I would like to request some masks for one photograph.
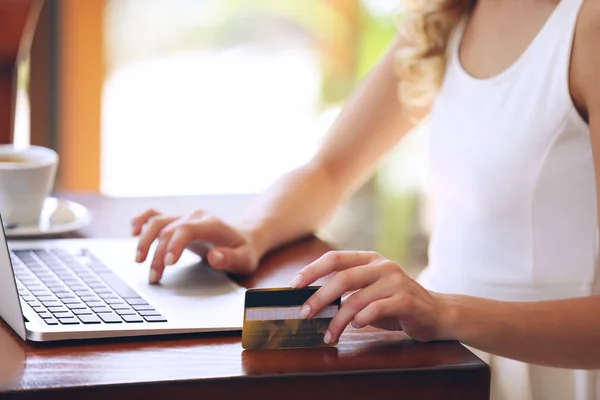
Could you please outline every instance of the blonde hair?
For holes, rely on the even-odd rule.
[[[397,54],[397,73],[399,77],[399,95],[401,103],[410,109],[414,108],[425,107],[433,101],[442,84],[447,62],[446,52],[449,39],[454,29],[466,15],[470,14],[474,7],[476,0],[403,0],[402,9],[399,15],[399,28],[403,43]]]

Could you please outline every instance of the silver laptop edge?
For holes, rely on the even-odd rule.
[[[0,283],[0,317],[25,341],[27,334],[22,310],[18,293],[14,274],[4,230],[4,225],[0,216]]]

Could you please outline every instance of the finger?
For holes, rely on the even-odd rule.
[[[162,229],[172,222],[175,218],[172,217],[158,216],[153,217],[145,224],[139,239],[136,258],[136,262],[144,262],[148,254],[149,249],[151,245],[158,236]]]
[[[380,326],[382,320],[389,319],[388,323],[383,324],[390,330],[402,330],[400,322],[402,310],[400,310],[390,296],[388,298],[373,302],[357,313],[353,320],[355,327],[360,328],[368,325],[372,325]]]
[[[211,266],[216,269],[223,270],[236,274],[247,275],[253,272],[255,263],[247,246],[240,246],[235,248],[216,247],[210,250],[208,254],[208,260]]]
[[[327,253],[314,262],[301,269],[291,283],[291,287],[304,287],[325,276],[335,271],[341,271],[353,267],[368,264],[382,256],[374,252],[364,251],[332,251]]]
[[[330,323],[326,336],[324,339],[326,343],[335,342],[350,323],[355,318],[356,314],[373,302],[383,299],[387,297],[382,289],[381,285],[375,284],[358,291],[349,296],[343,303],[339,310]]]
[[[163,257],[159,260],[166,265],[173,265],[179,260],[183,252],[190,244],[193,240],[193,235],[192,228],[187,224],[180,224],[174,228],[172,233],[169,238],[163,252],[155,254],[158,257]]]
[[[149,209],[140,214],[133,218],[131,223],[132,227],[132,235],[135,236],[139,235],[141,233],[143,225],[151,218],[157,216],[161,214],[160,212],[154,209]]]
[[[169,242],[173,234],[173,229],[169,230],[163,230],[159,236],[159,241],[155,251],[151,266],[149,279],[149,283],[154,284],[159,282],[162,277],[165,266],[165,256]]]
[[[328,282],[324,285],[305,302],[301,316],[308,318],[313,316],[347,292],[365,288],[373,283],[379,278],[379,274],[373,265],[365,265],[349,269],[338,273]]]

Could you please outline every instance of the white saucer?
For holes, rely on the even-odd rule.
[[[38,225],[24,226],[20,226],[5,228],[5,233],[8,238],[18,237],[20,238],[49,236],[67,233],[83,228],[91,223],[91,215],[87,208],[80,204],[66,200],[50,197],[46,199],[40,220]]]

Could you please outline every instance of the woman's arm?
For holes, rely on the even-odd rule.
[[[600,369],[600,296],[563,300],[528,303],[502,302],[464,296],[440,295],[440,299],[443,303],[446,311],[440,334],[445,337],[457,340],[484,351],[530,363],[577,369]]]

